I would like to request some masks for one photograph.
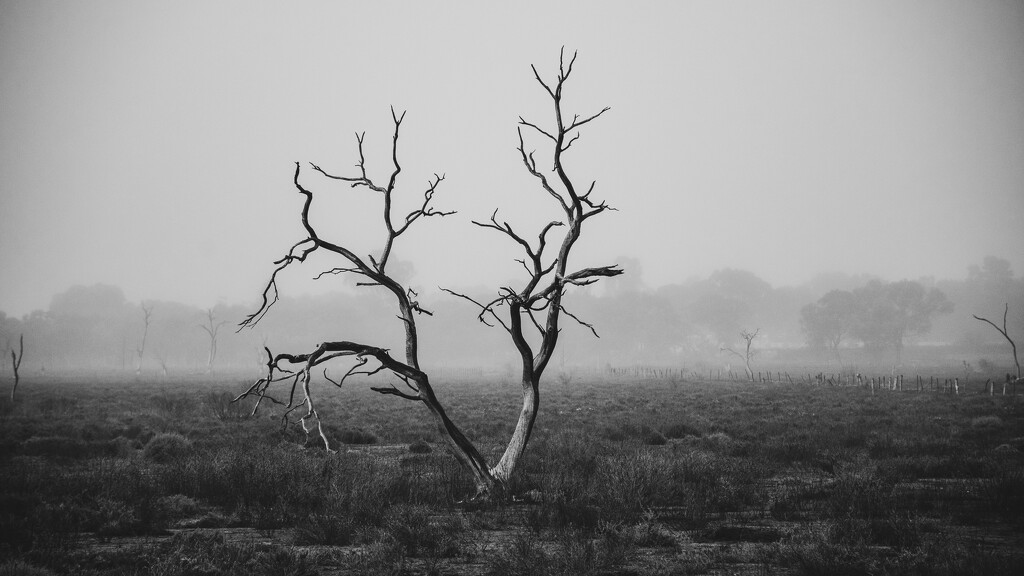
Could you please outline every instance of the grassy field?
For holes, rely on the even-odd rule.
[[[1024,574],[1024,396],[959,395],[796,384],[696,382],[605,377],[552,379],[545,384],[537,430],[513,489],[524,501],[494,508],[462,503],[472,492],[471,483],[441,445],[421,405],[371,393],[357,384],[340,391],[321,388],[319,409],[340,452],[330,455],[295,427],[282,428],[279,408],[248,417],[248,409],[229,400],[251,382],[241,378],[154,380],[38,377],[22,380],[17,401],[0,403],[0,574],[192,575],[437,574],[537,575],[556,574],[849,574],[982,575]],[[485,382],[440,382],[436,388],[454,418],[488,456],[499,454],[512,428],[519,403],[518,386],[493,377]]]

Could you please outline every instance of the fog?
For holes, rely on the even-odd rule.
[[[556,207],[525,171],[515,149],[518,117],[550,125],[550,105],[529,66],[552,78],[561,46],[580,53],[564,98],[565,109],[585,117],[609,105],[612,110],[585,128],[565,162],[580,182],[596,181],[595,195],[617,208],[589,226],[575,256],[580,267],[624,262],[627,275],[574,296],[608,344],[585,344],[586,329],[563,340],[567,362],[714,361],[726,337],[699,332],[707,349],[689,356],[681,333],[661,342],[667,350],[622,350],[642,308],[673,310],[681,327],[699,325],[699,297],[720,270],[744,270],[771,289],[727,330],[763,328],[765,346],[801,346],[800,309],[833,289],[853,290],[873,278],[942,288],[957,310],[938,317],[922,342],[963,342],[981,337],[968,313],[1000,316],[1004,302],[1019,302],[1020,280],[1011,274],[1010,292],[955,292],[972,281],[968,271],[990,255],[1024,271],[1024,98],[1024,6],[1019,2],[787,2],[517,3],[511,5],[312,2],[254,7],[244,2],[6,2],[0,5],[0,308],[10,320],[48,309],[73,286],[110,285],[119,291],[123,341],[100,365],[120,365],[132,349],[140,301],[157,302],[156,319],[178,318],[193,334],[171,364],[195,368],[204,362],[200,311],[214,307],[226,321],[253,307],[276,260],[305,235],[297,216],[302,201],[291,183],[296,160],[350,175],[358,158],[354,133],[366,131],[367,169],[376,178],[387,178],[392,107],[408,111],[400,142],[399,203],[414,209],[433,173],[445,174],[434,204],[457,215],[418,223],[395,249],[395,257],[411,264],[413,284],[433,306],[469,323],[424,328],[424,351],[453,363],[504,363],[483,353],[502,336],[472,322],[473,312],[439,295],[438,285],[487,294],[521,273],[514,245],[471,224],[494,211],[524,231],[559,217]],[[240,363],[266,337],[293,343],[288,318],[341,301],[330,338],[347,338],[343,309],[374,311],[365,294],[335,276],[314,283],[310,278],[337,263],[319,260],[291,270],[279,283],[287,299],[257,331],[223,350],[225,362]],[[318,195],[318,225],[331,239],[367,253],[378,249],[383,236],[366,191],[332,185],[304,167],[303,182]],[[444,349],[449,334],[468,330],[481,351],[457,357]],[[305,328],[304,339],[327,327]]]

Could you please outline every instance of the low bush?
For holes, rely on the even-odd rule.
[[[643,444],[653,446],[659,446],[667,444],[667,438],[659,432],[654,430],[647,430],[642,439]]]
[[[143,450],[143,456],[148,459],[158,463],[166,463],[183,458],[189,454],[191,450],[191,443],[182,435],[175,433],[163,433],[155,436],[148,441]]]
[[[250,411],[240,402],[234,402],[236,395],[230,392],[209,392],[202,397],[202,402],[209,414],[221,421],[237,420],[247,417]]]
[[[431,446],[424,440],[420,439],[410,444],[408,449],[410,453],[419,454],[427,454],[432,452]]]

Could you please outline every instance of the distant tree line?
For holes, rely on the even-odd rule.
[[[595,340],[586,328],[571,323],[564,326],[563,348],[553,360],[554,365],[691,365],[702,363],[744,371],[743,362],[721,350],[745,348],[742,333],[759,332],[754,346],[761,351],[804,349],[810,356],[842,364],[866,355],[882,364],[899,363],[907,346],[924,343],[954,345],[966,350],[1001,344],[1001,336],[972,315],[999,317],[1008,304],[1010,335],[1024,333],[1024,279],[1015,277],[1007,261],[988,256],[961,280],[885,282],[877,278],[831,274],[795,287],[774,287],[748,270],[722,269],[704,278],[653,289],[643,286],[637,261],[619,258],[630,274],[608,279],[604,291],[580,289],[568,310],[592,323],[601,338]],[[165,301],[129,302],[119,287],[101,285],[73,287],[53,297],[49,307],[15,319],[0,311],[0,344],[3,348],[3,374],[11,376],[10,352],[25,335],[23,375],[37,374],[42,370],[121,370],[151,374],[251,370],[254,374],[266,360],[263,345],[306,347],[336,336],[336,328],[343,323],[351,337],[403,345],[400,321],[379,323],[389,312],[386,300],[350,285],[338,293],[282,299],[280,313],[267,318],[256,331],[236,333],[234,328],[252,308],[247,304],[218,305],[208,309]],[[423,294],[421,300],[434,314],[420,326],[425,357],[450,366],[512,367],[517,359],[502,344],[507,335],[480,324],[459,299],[440,294]],[[147,329],[144,308],[152,310]],[[995,362],[1013,363],[1008,354]],[[483,299],[491,295],[465,290]]]

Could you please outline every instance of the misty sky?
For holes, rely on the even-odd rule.
[[[369,175],[386,181],[391,127],[389,105],[408,111],[400,144],[399,202],[412,209],[433,172],[446,173],[435,204],[459,215],[421,222],[396,248],[395,257],[414,262],[417,286],[495,286],[520,273],[508,240],[469,224],[495,209],[530,237],[530,226],[559,217],[556,204],[534,185],[515,151],[517,116],[550,127],[551,107],[528,65],[553,79],[561,45],[580,53],[563,101],[566,112],[589,115],[608,105],[612,111],[588,126],[565,160],[570,173],[619,210],[590,221],[576,265],[603,265],[622,255],[640,258],[647,285],[680,282],[725,267],[748,269],[776,285],[801,283],[822,270],[877,274],[892,280],[930,276],[959,279],[988,253],[1008,259],[1019,275],[1024,265],[1024,1],[692,2],[188,2],[0,0],[0,310],[16,315],[47,306],[52,295],[74,284],[117,283],[131,299],[173,299],[202,306],[256,299],[275,260],[304,235],[297,217],[302,200],[291,184],[295,161],[313,162],[334,173],[354,173],[356,131],[366,131]],[[317,222],[325,236],[365,253],[377,249],[381,230],[371,211],[372,194],[327,182],[307,170],[302,181],[319,195]],[[336,263],[318,260],[291,272],[281,285],[285,294],[338,288],[338,278],[311,287],[308,278]]]

